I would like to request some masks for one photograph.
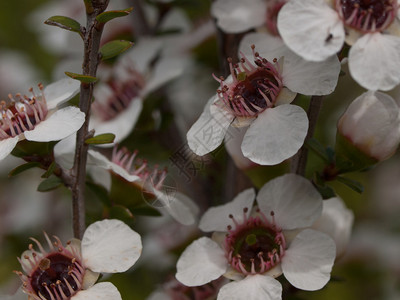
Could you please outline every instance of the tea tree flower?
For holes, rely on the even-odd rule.
[[[296,55],[284,45],[281,39],[260,33],[245,35],[240,46],[241,60],[236,64],[230,63],[231,74],[227,79],[215,78],[221,84],[216,95],[211,98],[205,108],[203,113],[187,134],[189,147],[198,155],[203,155],[212,151],[220,145],[229,127],[247,127],[241,147],[244,156],[256,163],[264,165],[272,165],[277,164],[294,155],[302,145],[308,129],[308,117],[302,108],[290,104],[298,93],[309,95],[323,95],[331,93],[336,85],[340,68],[340,64],[337,58],[333,57],[326,61],[318,63],[305,61]],[[254,57],[254,64],[249,59],[250,55]]]
[[[77,131],[83,123],[85,116],[78,108],[74,107],[57,108],[58,105],[65,102],[77,94],[79,87],[79,82],[71,79],[63,79],[45,87],[39,83],[40,95],[36,95],[32,88],[30,90],[31,96],[16,94],[15,96],[9,95],[9,102],[3,101],[0,104],[0,159],[4,159],[14,148],[19,141],[26,139],[30,141],[44,142],[55,141],[63,139]]]
[[[35,250],[33,244],[29,244],[29,250],[25,251],[19,260],[24,272],[17,272],[23,283],[22,290],[33,300],[52,300],[57,299],[62,300],[71,299],[75,300],[116,299],[121,299],[119,292],[113,284],[106,282],[94,284],[97,280],[100,273],[110,273],[125,272],[136,262],[140,255],[142,247],[140,235],[118,220],[103,220],[91,224],[86,230],[81,241],[73,239],[64,246],[58,237],[54,237],[53,243],[46,233],[45,236],[49,249],[45,250],[41,243],[35,239],[31,238],[39,250]]]
[[[352,76],[360,85],[367,89],[374,90],[390,90],[400,83],[400,38],[398,33],[400,29],[398,5],[398,0],[369,1],[365,0],[354,0],[350,1],[344,0],[291,0],[283,7],[278,16],[278,28],[281,36],[289,48],[307,60],[316,61],[324,60],[338,52],[345,42],[351,46],[349,54],[349,69]]]
[[[265,184],[260,190],[256,198],[258,207],[253,208],[255,193],[253,189],[248,189],[241,193],[231,202],[227,204],[210,208],[204,215],[200,221],[199,227],[204,231],[214,231],[213,238],[203,237],[193,242],[182,254],[177,263],[177,271],[176,278],[185,285],[192,286],[199,286],[223,276],[235,280],[221,287],[217,299],[247,299],[251,300],[266,299],[281,299],[282,286],[275,278],[283,273],[288,281],[297,288],[307,290],[319,290],[329,281],[331,269],[335,258],[335,243],[330,237],[321,232],[305,228],[312,225],[320,216],[322,207],[322,198],[310,182],[299,176],[291,174],[279,177]]]

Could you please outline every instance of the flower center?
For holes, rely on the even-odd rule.
[[[271,62],[266,59],[261,57],[255,50],[254,44],[252,47],[254,59],[254,65],[241,53],[240,64],[232,64],[232,60],[229,58],[230,69],[232,77],[232,82],[226,83],[223,78],[214,78],[220,82],[221,87],[217,91],[222,107],[230,112],[237,117],[254,117],[266,109],[273,106],[279,93],[283,87],[282,79],[279,71],[279,64],[276,58]]]
[[[104,122],[116,118],[121,113],[126,110],[133,100],[139,96],[145,84],[144,78],[135,70],[131,68],[126,68],[126,77],[120,80],[112,79],[107,83],[107,86],[112,93],[108,92],[108,95],[104,95],[101,90],[96,92],[96,101],[92,104],[93,113],[99,116]]]
[[[25,131],[28,131],[34,129],[35,125],[39,123],[45,119],[48,111],[47,106],[43,92],[41,96],[37,97],[31,88],[32,97],[24,96],[16,93],[15,98],[10,94],[8,95],[9,99],[8,103],[4,100],[0,102],[0,140],[2,140],[17,136]],[[39,84],[39,89],[43,91],[43,85]]]
[[[391,0],[336,0],[336,8],[340,16],[346,25],[362,32],[373,32],[382,31],[388,27],[393,22],[396,17],[398,6],[397,1]]]
[[[266,26],[270,33],[276,36],[279,36],[279,34],[277,26],[277,20],[278,14],[280,10],[287,1],[285,0],[276,0],[272,1],[267,1],[266,23]]]
[[[235,226],[235,230],[228,226],[228,232],[225,241],[227,252],[226,254],[229,262],[233,268],[246,275],[251,274],[258,274],[266,272],[271,269],[280,262],[285,250],[285,239],[281,230],[276,226],[274,220],[271,224],[261,212],[259,216],[253,217],[245,218],[244,222],[240,224],[234,220]],[[246,217],[247,208],[244,214]]]

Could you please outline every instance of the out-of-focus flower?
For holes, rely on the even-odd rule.
[[[387,159],[394,154],[400,142],[400,110],[393,98],[386,94],[379,92],[368,91],[361,95],[352,102],[338,122],[338,134],[339,138],[344,137],[344,142],[349,143],[370,159],[377,161],[381,161]],[[351,149],[346,152],[350,158],[355,155],[348,154]],[[339,149],[346,149],[346,147],[342,147]]]
[[[319,219],[313,224],[311,228],[312,228],[325,233],[331,237],[335,241],[336,247],[336,257],[340,258],[345,252],[351,236],[352,229],[354,218],[353,212],[346,207],[342,199],[335,197],[323,201],[323,206],[322,213]]]
[[[264,25],[272,34],[277,35],[279,34],[276,27],[276,21],[278,13],[281,8],[287,1],[285,0],[250,0],[246,1],[238,0],[218,0],[213,2],[211,9],[211,13],[217,20],[217,25],[224,31],[228,33],[237,33],[246,31],[250,29],[259,27]]]
[[[121,299],[119,292],[113,284],[106,282],[94,284],[97,280],[100,273],[109,273],[126,272],[137,260],[141,253],[142,247],[140,235],[118,220],[102,220],[92,224],[87,228],[81,241],[73,239],[64,246],[57,236],[52,243],[47,234],[44,234],[50,250],[46,250],[36,239],[31,238],[38,248],[37,252],[31,243],[28,250],[24,252],[19,260],[24,272],[17,272],[23,283],[22,290],[33,300],[74,299],[72,300]]]
[[[319,290],[329,281],[331,269],[335,258],[335,243],[329,236],[316,230],[305,228],[312,225],[320,216],[322,208],[322,198],[309,181],[297,175],[289,174],[274,179],[263,186],[256,197],[258,208],[252,209],[255,196],[254,189],[248,189],[241,193],[230,203],[220,206],[210,208],[204,215],[200,221],[199,227],[204,231],[214,231],[213,238],[203,237],[189,245],[178,260],[176,277],[179,281],[188,286],[200,286],[222,276],[235,280],[223,286],[219,291],[218,299],[281,299],[282,286],[275,278],[283,273],[288,281],[295,287],[306,290]]]
[[[278,16],[278,29],[281,36],[289,48],[307,60],[316,61],[322,61],[335,54],[341,49],[345,40],[351,47],[349,54],[349,67],[352,77],[364,88],[372,90],[390,90],[400,83],[400,39],[399,34],[400,30],[398,0],[370,1],[324,0],[290,0],[281,10]]]
[[[275,165],[294,155],[302,145],[308,129],[308,121],[307,116],[303,109],[295,105],[290,104],[298,92],[307,95],[323,95],[331,93],[336,86],[340,68],[340,64],[337,58],[333,57],[326,61],[319,63],[305,61],[290,50],[284,45],[281,39],[260,33],[246,35],[240,45],[241,60],[236,64],[230,63],[231,75],[226,79],[214,77],[220,84],[217,94],[211,98],[205,108],[203,113],[187,134],[189,147],[198,155],[203,155],[212,151],[218,147],[224,138],[229,127],[248,127],[243,139],[241,148],[244,156],[256,163],[264,165]],[[249,61],[247,53],[254,57],[254,64]],[[254,45],[257,45],[257,53]]]
[[[111,161],[106,157],[100,153],[89,149],[90,160],[98,167],[111,172],[112,175],[116,175],[126,181],[131,183],[139,188],[145,196],[156,199],[159,204],[155,207],[163,211],[164,210],[180,223],[186,225],[192,225],[196,220],[196,216],[198,213],[198,207],[192,200],[183,194],[178,192],[175,187],[168,187],[164,189],[163,183],[167,175],[167,170],[158,170],[157,166],[154,170],[149,169],[146,161],[135,161],[137,152],[131,153],[126,149],[118,150],[115,146]],[[96,168],[96,177],[104,179],[102,183],[110,190],[111,186],[110,174],[108,177],[101,175],[98,168]]]
[[[78,93],[79,89],[79,82],[71,79],[64,79],[55,82],[43,89],[43,85],[39,84],[41,95],[36,95],[32,88],[30,90],[33,96],[29,96],[17,94],[13,97],[10,93],[8,104],[5,100],[1,102],[0,131],[0,159],[4,159],[14,148],[19,141],[26,139],[30,141],[44,142],[60,140],[67,137],[75,132],[80,128],[84,121],[85,115],[78,108],[74,107],[57,108],[58,105],[65,102]]]

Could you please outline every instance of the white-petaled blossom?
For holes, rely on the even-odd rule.
[[[111,71],[108,78],[103,82],[97,85],[94,91],[95,102],[93,102],[91,120],[91,128],[95,129],[96,134],[109,133],[115,134],[115,143],[121,142],[131,131],[135,125],[139,117],[143,105],[142,101],[148,94],[160,87],[167,82],[180,75],[183,70],[184,61],[176,57],[167,57],[162,55],[158,58],[163,46],[162,40],[152,39],[141,39],[133,48],[123,55],[119,59]]]
[[[256,27],[265,26],[273,35],[278,35],[276,24],[277,15],[282,6],[288,1],[286,0],[249,0],[245,1],[239,0],[217,0],[212,3],[211,10],[212,15],[216,18],[217,24],[224,32],[231,33],[237,33],[246,31]]]
[[[342,135],[349,142],[369,157],[379,161],[385,160],[394,154],[400,142],[400,108],[391,96],[380,92],[375,92],[369,91],[364,93],[354,100],[349,106],[338,122],[338,133]]]
[[[214,77],[221,83],[217,94],[210,99],[201,116],[191,128],[187,134],[189,147],[198,155],[203,155],[212,151],[220,145],[224,138],[229,138],[226,134],[229,127],[247,127],[241,147],[244,156],[256,163],[263,165],[275,165],[294,155],[302,145],[308,129],[308,118],[303,109],[298,106],[289,104],[295,97],[297,92],[307,95],[323,95],[331,93],[336,86],[340,69],[340,64],[337,58],[333,57],[323,62],[309,62],[299,57],[286,47],[280,38],[260,33],[246,35],[240,45],[241,60],[236,64],[230,63],[231,75],[226,79]],[[254,64],[249,60],[250,56],[254,56]]]
[[[281,299],[282,286],[275,278],[283,274],[292,285],[302,290],[319,290],[328,282],[335,257],[335,242],[324,233],[308,228],[320,217],[322,209],[322,198],[309,181],[297,175],[291,174],[273,179],[262,187],[256,197],[253,189],[244,190],[231,203],[211,208],[201,218],[199,226],[203,231],[214,231],[213,238],[203,237],[189,245],[178,260],[176,278],[187,286],[199,286],[223,276],[233,280],[221,288],[217,299],[241,300],[245,299],[254,300],[265,299],[276,300]],[[255,197],[258,206],[253,208]]]
[[[24,272],[16,271],[23,283],[22,290],[28,295],[30,300],[84,300],[111,299],[116,300],[121,299],[120,294],[115,286],[111,283],[106,282],[96,283],[99,273],[113,273],[124,272],[134,265],[140,256],[142,248],[141,236],[120,220],[103,220],[91,224],[86,230],[81,241],[76,239],[71,240],[64,246],[58,237],[54,236],[53,241],[45,234],[49,249],[45,250],[41,243],[32,237],[31,239],[36,245],[38,250],[35,250],[33,244],[29,244],[29,250],[25,251],[19,259]]]
[[[0,108],[1,112],[0,119],[0,159],[3,159],[10,154],[18,142],[25,139],[30,141],[43,142],[56,141],[67,137],[74,133],[82,126],[85,116],[78,108],[69,106],[61,109],[56,106],[67,101],[77,94],[79,90],[79,82],[71,79],[63,79],[49,85],[45,88],[39,83],[40,95],[36,95],[32,88],[30,90],[32,96],[17,94],[13,97],[10,93],[8,102],[4,101],[0,102]]]
[[[383,0],[377,1],[355,0],[290,0],[281,10],[278,16],[278,29],[281,36],[289,48],[307,60],[316,61],[322,61],[335,54],[340,50],[345,42],[351,46],[349,54],[349,69],[352,76],[360,85],[369,90],[390,90],[400,83],[400,39],[399,4],[398,0]]]
[[[136,159],[137,152],[130,153],[127,149],[123,148],[119,150],[115,146],[111,160],[100,153],[93,150],[89,150],[89,158],[93,164],[97,165],[96,172],[96,176],[107,189],[111,190],[111,176],[110,172],[131,183],[141,189],[143,193],[146,197],[155,198],[157,202],[156,208],[162,211],[166,211],[170,215],[177,221],[185,225],[191,225],[196,221],[196,217],[198,213],[198,207],[190,198],[176,190],[176,187],[164,187],[163,183],[167,175],[167,170],[159,170],[156,166],[153,170],[148,167],[146,161]],[[106,170],[108,174],[102,174],[101,169]]]

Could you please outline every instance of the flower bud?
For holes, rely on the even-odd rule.
[[[373,161],[377,162],[387,159],[394,154],[400,141],[400,109],[391,96],[378,92],[368,91],[363,94],[354,100],[349,106],[338,122],[337,149],[337,153],[341,152],[349,158],[356,159],[356,165],[361,166],[363,161],[365,166],[370,165]]]

